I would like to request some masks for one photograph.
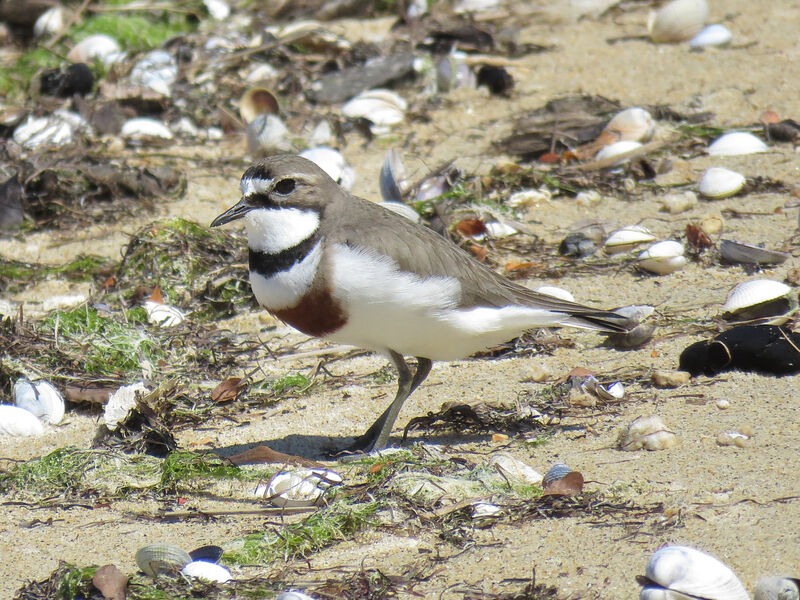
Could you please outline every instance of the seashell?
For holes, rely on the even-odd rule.
[[[731,569],[714,557],[694,548],[683,546],[667,546],[656,551],[649,560],[646,570],[646,577],[652,584],[645,587],[640,594],[640,600],[691,598],[699,600],[749,600],[747,591]]]
[[[754,600],[800,600],[800,580],[793,578],[782,576],[764,577],[758,581],[754,590]]]
[[[181,324],[185,319],[185,314],[178,308],[168,304],[148,300],[144,302],[144,306],[149,322],[160,327],[171,327]]]
[[[141,381],[133,384],[122,386],[109,397],[104,409],[104,420],[107,427],[111,430],[115,429],[119,424],[125,421],[128,415],[136,406],[136,394],[144,395],[150,392]]]
[[[726,261],[732,263],[757,264],[780,264],[786,261],[791,255],[787,253],[765,249],[761,247],[724,239],[720,241],[719,250],[721,257]]]
[[[655,43],[676,43],[691,39],[702,29],[708,16],[708,8],[706,0],[673,0],[650,14],[648,21],[648,29],[651,39]]]
[[[626,153],[642,146],[640,142],[629,140],[622,140],[604,146],[596,155],[594,160],[598,161],[612,158],[622,154]],[[613,164],[615,165],[622,164],[628,160],[628,158],[623,158]]]
[[[256,116],[247,126],[246,134],[248,151],[252,154],[267,154],[279,152],[289,152],[292,148],[292,144],[289,138],[289,130],[280,118],[276,115],[264,113]]]
[[[302,592],[295,590],[291,590],[280,593],[274,600],[316,600],[316,599]]]
[[[509,224],[496,221],[489,221],[484,223],[484,227],[487,235],[492,238],[500,238],[509,236],[518,233],[518,230]]]
[[[160,139],[169,140],[173,139],[173,135],[170,129],[165,125],[156,119],[144,117],[138,117],[128,120],[123,124],[120,132],[122,136],[134,141],[140,142],[155,139]]]
[[[221,547],[214,545],[207,545],[196,548],[188,553],[193,561],[203,561],[217,563],[221,558],[223,554],[223,550]]]
[[[14,391],[15,405],[28,411],[44,422],[55,425],[62,421],[65,411],[65,403],[62,395],[52,384],[46,381],[40,381],[32,382],[25,378],[20,378],[15,382]]]
[[[792,288],[784,283],[767,279],[759,279],[740,283],[731,290],[722,308],[722,317],[728,321],[737,322],[756,320],[766,320],[765,322],[772,324],[780,324],[786,321],[797,308],[797,303],[789,297]]]
[[[185,565],[180,571],[184,575],[207,581],[218,583],[224,583],[230,581],[232,577],[230,572],[227,568],[209,561],[196,560]]]
[[[694,207],[697,203],[697,197],[695,193],[691,191],[686,191],[682,193],[667,194],[661,198],[662,208],[671,214],[678,214],[686,211]]]
[[[530,485],[540,485],[543,480],[543,476],[534,469],[525,463],[505,453],[501,453],[493,456],[488,462],[488,466],[493,467],[505,478],[512,481]]]
[[[321,469],[299,469],[295,471],[276,473],[263,491],[264,497],[277,507],[313,506],[321,503],[324,492],[330,485],[341,483],[342,479],[340,475],[333,471]],[[261,485],[255,493],[260,495]]]
[[[580,386],[582,390],[602,400],[609,401],[623,399],[625,392],[624,387],[619,381],[607,387],[602,386],[595,377],[590,375],[586,377],[581,381]]]
[[[34,24],[33,31],[35,37],[40,37],[44,35],[52,35],[60,32],[64,25],[64,9],[60,6],[53,6],[40,15]]]
[[[637,246],[649,242],[653,241],[657,238],[644,226],[632,225],[623,228],[612,233],[606,240],[603,248],[606,253],[610,255],[630,251]]]
[[[686,264],[687,260],[683,253],[683,245],[679,242],[671,240],[656,243],[649,247],[638,256],[638,267],[657,274],[669,274],[681,269]]]
[[[16,406],[0,404],[0,435],[7,435],[20,437],[38,435],[43,433],[44,429],[42,423],[34,414],[23,408]]]
[[[749,446],[753,437],[748,433],[737,431],[724,431],[717,435],[716,441],[719,446],[735,446],[741,448]]]
[[[99,61],[106,65],[123,60],[124,55],[118,43],[112,37],[102,34],[95,34],[87,37],[77,43],[70,51],[66,57],[73,62],[91,63],[95,61]]]
[[[641,322],[655,311],[654,307],[647,305],[631,305],[612,310],[616,313],[628,318],[633,323],[639,324],[624,333],[615,333],[607,335],[607,342],[612,346],[626,348],[632,348],[640,346],[650,340],[656,328],[655,323],[643,323]]]
[[[171,88],[178,76],[178,64],[171,54],[163,50],[155,50],[147,54],[134,65],[129,76],[131,83],[147,88],[163,96],[170,96]]]
[[[88,124],[79,114],[61,109],[60,108],[47,117],[34,117],[30,115],[25,122],[18,126],[14,131],[13,138],[16,143],[29,150],[35,149],[41,146],[61,146],[72,142],[76,133],[80,130],[91,130]]]
[[[191,558],[188,553],[176,546],[164,543],[155,543],[143,547],[137,551],[135,558],[137,564],[141,570],[147,575],[155,577],[163,573],[174,573],[178,572],[191,562]]]
[[[707,149],[708,154],[714,156],[721,156],[744,155],[748,154],[765,152],[769,149],[764,142],[753,134],[746,132],[732,132],[723,135],[712,143]]]
[[[676,388],[689,382],[691,375],[688,371],[658,369],[653,372],[652,376],[652,380],[656,387],[661,388]]]
[[[550,487],[555,481],[563,478],[573,470],[564,463],[560,462],[554,464],[547,472],[544,476],[542,482],[542,487]]]
[[[678,442],[675,433],[667,429],[660,417],[653,415],[646,417],[639,417],[632,422],[627,429],[621,432],[617,440],[617,447],[622,450],[631,451],[642,449],[651,450],[660,450],[672,447]]]
[[[740,191],[744,185],[746,180],[744,176],[734,171],[721,167],[712,167],[705,172],[698,184],[698,192],[704,196],[715,199],[723,198],[731,196]]]
[[[349,166],[341,153],[331,148],[324,146],[314,147],[300,152],[300,156],[312,161],[325,171],[329,176],[348,192],[352,190],[354,184],[355,172],[353,168]]]
[[[365,118],[373,124],[371,128],[374,134],[379,135],[386,133],[392,125],[396,125],[404,120],[407,104],[405,100],[397,94],[391,91],[383,89],[366,90],[349,101],[342,107],[342,113],[349,118]]]
[[[276,115],[279,111],[279,105],[277,99],[269,90],[259,87],[247,89],[240,100],[239,109],[241,117],[245,124],[251,124],[259,115],[268,114]]]
[[[541,189],[527,189],[519,190],[510,195],[505,202],[506,205],[515,208],[526,208],[536,206],[542,203],[550,202],[552,196],[552,192],[543,186]]]
[[[61,294],[51,296],[42,301],[42,312],[49,312],[53,310],[63,310],[72,308],[84,303],[89,299],[85,294]]]
[[[203,0],[203,3],[211,17],[215,20],[223,20],[227,19],[231,11],[230,6],[223,0]]]
[[[329,145],[335,141],[332,129],[330,123],[326,120],[322,120],[313,129],[308,139],[308,143],[310,147],[323,146]]]
[[[612,133],[620,141],[631,141],[640,142],[648,140],[653,135],[655,128],[655,123],[652,117],[648,111],[639,107],[631,107],[616,114],[605,127],[605,131]]]
[[[387,154],[380,172],[379,180],[381,195],[384,202],[390,202],[402,203],[403,199],[403,189],[405,186],[405,170],[399,155],[396,149],[390,149]]]
[[[475,523],[475,526],[483,528],[491,525],[494,520],[500,517],[503,511],[501,507],[487,502],[477,502],[471,506],[471,517]]]
[[[421,218],[418,212],[408,205],[400,202],[388,201],[384,201],[379,203],[383,207],[396,213],[401,215],[414,222],[419,223],[421,222]]]
[[[571,302],[575,302],[574,296],[568,290],[555,286],[544,285],[534,288],[536,292]]]
[[[718,24],[713,24],[707,26],[692,38],[689,43],[690,47],[696,49],[715,46],[723,46],[728,44],[732,38],[732,33],[725,26]]]

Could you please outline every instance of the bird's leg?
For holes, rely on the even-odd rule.
[[[417,366],[412,378],[408,365],[402,355],[390,349],[389,353],[390,359],[398,372],[398,388],[395,398],[387,409],[383,413],[363,435],[359,436],[349,450],[369,451],[382,449],[386,446],[393,426],[404,402],[425,379],[431,370],[432,361],[426,358],[417,357]]]

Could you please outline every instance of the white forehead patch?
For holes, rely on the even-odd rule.
[[[248,244],[250,249],[271,254],[275,254],[293,247],[297,245],[313,235],[319,227],[319,216],[317,212],[312,210],[303,210],[296,208],[257,208],[248,212],[244,217],[248,236]]]
[[[274,179],[270,178],[265,179],[261,178],[243,178],[240,182],[240,188],[242,196],[245,198],[253,194],[262,193],[260,194],[266,193],[268,189],[273,183]]]

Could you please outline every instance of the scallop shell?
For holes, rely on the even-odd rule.
[[[780,264],[786,261],[791,255],[787,253],[766,249],[761,247],[725,239],[724,239],[720,241],[719,250],[721,257],[726,261],[732,263],[757,264]]]
[[[708,16],[708,8],[706,0],[673,0],[652,13],[648,20],[648,28],[652,41],[656,43],[676,43],[691,39],[695,35],[702,29]]]
[[[27,410],[16,406],[0,404],[0,435],[7,435],[20,437],[38,435],[43,433],[44,429],[40,420],[32,413]]]
[[[597,161],[608,159],[624,154],[642,146],[641,142],[630,140],[621,140],[605,146],[596,154],[595,159]],[[623,163],[629,159],[625,157],[614,163],[615,165]]]
[[[714,557],[691,547],[679,546],[667,546],[655,552],[648,563],[645,576],[656,585],[647,587],[685,594],[692,598],[710,600],[750,600],[747,591],[731,569]],[[680,598],[680,596],[656,595],[645,595],[645,587],[639,598]]]
[[[610,255],[629,251],[641,244],[653,241],[657,238],[644,226],[631,225],[611,233],[604,243],[604,249],[606,253]]]
[[[247,89],[240,100],[239,109],[241,117],[245,124],[250,124],[258,116],[264,114],[277,114],[279,111],[279,105],[277,100],[273,94],[265,88],[259,87]]]
[[[714,156],[721,156],[744,155],[748,154],[765,152],[769,149],[764,142],[753,134],[746,132],[732,132],[723,135],[712,143],[708,148],[707,153]]]
[[[343,155],[336,150],[325,146],[318,146],[318,147],[307,149],[300,153],[300,156],[312,161],[325,171],[329,176],[348,192],[352,190],[355,176],[355,172],[353,168],[348,165]]]
[[[638,142],[645,141],[651,137],[655,129],[655,123],[652,117],[648,111],[639,107],[631,107],[616,114],[609,122],[606,126],[605,130],[615,134],[620,141],[634,141]]]
[[[798,584],[799,579],[783,576],[775,576],[771,577],[766,577],[759,580],[754,590],[754,600],[800,600],[800,587]]]
[[[112,37],[102,34],[95,34],[87,37],[77,43],[70,51],[67,55],[67,58],[74,62],[91,63],[95,61],[99,61],[107,65],[112,63],[121,61],[125,57],[118,43]]]
[[[759,279],[740,283],[731,290],[722,308],[722,317],[729,320],[743,321],[773,317],[771,323],[778,324],[786,321],[791,313],[796,309],[796,304],[789,296],[792,288],[784,283],[767,279]]]
[[[185,319],[185,314],[178,308],[168,304],[148,300],[144,302],[144,307],[148,317],[149,322],[160,327],[171,327],[181,324]]]
[[[342,108],[342,113],[349,118],[365,118],[373,124],[373,133],[379,134],[387,132],[388,128],[403,121],[407,107],[406,101],[397,94],[391,91],[382,89],[374,89],[363,92],[346,103]]]
[[[669,274],[681,269],[686,264],[687,260],[683,253],[683,245],[679,242],[671,240],[656,243],[651,246],[641,253],[638,258],[638,266],[648,271],[658,274]]]
[[[65,411],[65,403],[62,395],[53,385],[46,381],[40,381],[32,382],[24,378],[16,380],[14,388],[15,405],[28,411],[44,422],[55,425],[62,421]]]
[[[183,567],[180,571],[184,575],[207,581],[218,583],[224,583],[230,581],[232,578],[230,571],[226,568],[220,565],[206,561],[199,560],[190,562]]]
[[[575,299],[572,293],[562,288],[555,286],[544,285],[536,288],[535,291],[542,294],[571,302],[575,302]]]
[[[732,38],[732,33],[725,26],[718,24],[713,24],[706,27],[691,39],[689,43],[690,47],[696,49],[715,46],[723,46],[729,44]]]
[[[728,197],[733,195],[740,191],[745,184],[746,178],[742,175],[734,171],[721,167],[712,167],[705,172],[698,184],[698,192],[704,196],[714,199],[718,199]]]
[[[154,543],[146,546],[138,550],[135,557],[137,565],[147,575],[154,577],[162,573],[178,572],[191,562],[191,558],[188,553],[176,546],[163,543]]]

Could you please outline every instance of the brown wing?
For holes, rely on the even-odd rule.
[[[357,197],[343,195],[325,207],[326,239],[333,243],[342,243],[355,247],[368,247],[390,257],[398,263],[401,269],[424,277],[441,276],[455,277],[460,281],[462,288],[461,308],[485,306],[495,307],[513,304],[547,309],[573,316],[572,323],[577,326],[610,331],[626,331],[634,325],[630,320],[615,313],[592,308],[548,296],[520,286],[503,277],[472,258],[468,253],[429,229],[376,204]],[[357,221],[349,217],[355,212],[360,215]]]

